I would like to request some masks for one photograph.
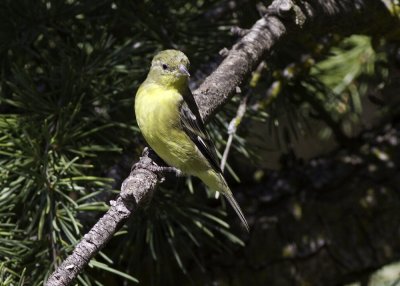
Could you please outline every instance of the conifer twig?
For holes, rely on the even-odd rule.
[[[246,111],[248,99],[254,88],[258,83],[261,76],[261,73],[265,66],[265,62],[264,61],[259,64],[257,68],[253,73],[250,82],[250,87],[246,94],[241,101],[237,110],[236,116],[232,119],[228,126],[228,138],[227,142],[221,161],[220,167],[223,172],[226,164],[226,163],[230,150],[232,144],[233,138],[236,133],[238,128],[241,123]]]
[[[244,98],[241,101],[237,110],[236,116],[232,119],[228,126],[228,138],[227,142],[221,161],[220,167],[223,172],[224,170],[230,150],[232,144],[233,138],[236,133],[237,129],[241,122],[244,116],[246,110],[248,97],[249,97],[249,91]]]

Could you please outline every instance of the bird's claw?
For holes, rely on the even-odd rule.
[[[149,149],[147,146],[143,149],[142,153],[142,157],[148,157],[149,153]]]
[[[178,169],[174,167],[166,166],[161,166],[156,163],[165,164],[156,154],[151,148],[147,147],[145,147],[142,153],[142,158],[141,156],[140,161],[134,164],[131,169],[131,172],[136,169],[144,169],[156,173],[163,175],[167,173],[173,173],[178,177],[179,177],[183,176],[183,172]]]
[[[143,169],[156,173],[166,174],[167,173],[173,173],[178,177],[179,177],[183,176],[183,172],[178,169],[174,167],[166,166],[161,166],[155,165],[153,161],[149,162],[145,162],[139,161],[139,162],[135,164],[132,166],[132,170],[135,169]]]

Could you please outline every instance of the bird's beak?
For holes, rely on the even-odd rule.
[[[189,77],[190,77],[190,74],[186,67],[184,65],[180,65],[179,68],[179,72],[183,75]]]

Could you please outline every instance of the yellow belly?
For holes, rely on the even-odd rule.
[[[140,87],[137,93],[135,101],[135,107],[136,119],[140,129],[145,139],[152,149],[169,165],[178,168],[188,174],[196,175],[201,172],[210,168],[208,163],[195,145],[182,129],[179,115],[181,106],[183,99],[180,93],[173,89],[166,89],[154,84],[149,85],[144,85]]]

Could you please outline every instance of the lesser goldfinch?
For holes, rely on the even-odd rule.
[[[212,190],[220,192],[225,196],[236,212],[247,230],[249,229],[247,222],[241,210],[223,176],[217,160],[215,148],[210,140],[193,96],[188,86],[188,79],[190,75],[188,71],[189,61],[185,54],[177,50],[164,50],[154,56],[147,78],[138,89],[135,100],[135,110],[137,123],[145,139],[150,146],[168,165],[180,169],[183,173],[198,177]]]

